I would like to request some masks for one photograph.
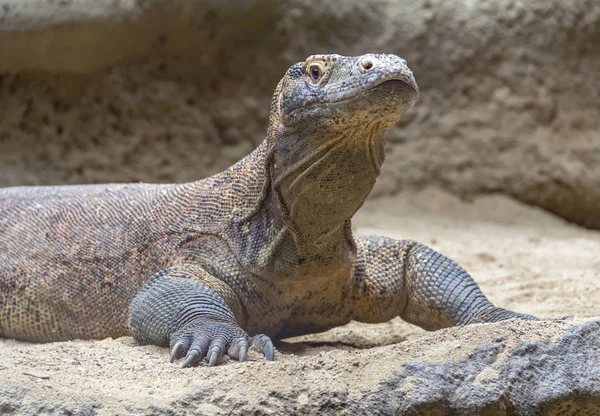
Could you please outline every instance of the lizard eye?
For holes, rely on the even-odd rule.
[[[308,70],[308,74],[310,78],[313,82],[316,82],[320,80],[323,74],[323,72],[320,66],[318,65],[311,65]]]

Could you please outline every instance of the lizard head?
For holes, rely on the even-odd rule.
[[[274,153],[269,168],[273,190],[285,217],[301,230],[296,239],[304,238],[313,242],[337,232],[345,221],[349,220],[364,202],[374,185],[384,159],[384,144],[383,135],[386,129],[396,123],[404,113],[414,105],[418,96],[418,87],[406,61],[394,55],[367,54],[362,56],[348,57],[337,55],[312,55],[304,62],[290,67],[276,89],[272,102],[268,140]]]
[[[332,129],[345,129],[376,122],[381,130],[396,123],[405,112],[413,106],[418,96],[418,87],[411,71],[406,64],[405,60],[395,55],[383,54],[368,54],[363,56],[351,57],[336,55],[312,55],[303,62],[291,66],[282,80],[275,95],[273,102],[274,110],[272,114],[277,116],[278,122],[287,127],[309,124],[318,124],[322,127],[328,126]]]

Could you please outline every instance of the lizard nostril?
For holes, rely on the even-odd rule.
[[[362,67],[367,71],[373,68],[373,63],[371,62],[372,61],[366,60],[362,62]]]

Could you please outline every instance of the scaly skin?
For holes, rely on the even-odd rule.
[[[289,69],[274,93],[267,138],[254,152],[221,174],[193,183],[170,185],[111,185],[11,188],[0,190],[0,335],[23,340],[44,341],[114,337],[132,334],[138,342],[171,346],[171,360],[185,356],[184,367],[207,357],[211,366],[219,362],[225,353],[243,362],[249,348],[256,348],[273,360],[273,345],[270,338],[318,332],[356,320],[364,322],[383,322],[397,316],[428,329],[513,318],[536,319],[492,306],[466,272],[449,259],[416,242],[374,236],[353,239],[350,220],[371,192],[384,158],[384,134],[417,100],[418,87],[404,60],[392,55],[366,55],[358,57],[331,55],[313,56]]]

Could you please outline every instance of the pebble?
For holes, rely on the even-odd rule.
[[[49,374],[33,370],[34,371],[29,370],[31,371],[26,371],[22,374],[33,377],[40,379],[44,379],[45,380],[50,379],[50,375]]]

